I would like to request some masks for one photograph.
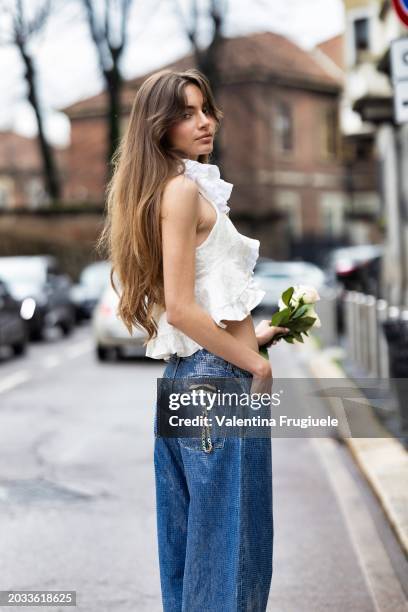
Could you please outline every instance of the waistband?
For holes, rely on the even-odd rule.
[[[177,353],[173,353],[169,358],[169,362],[173,363],[179,361],[177,360],[187,361],[199,358],[205,356],[212,356],[217,359],[222,359],[211,352],[204,348],[203,348],[196,351],[192,354],[188,356],[182,357],[178,356]]]
[[[184,357],[180,357],[175,353],[171,355],[169,359],[169,363],[175,363],[177,364],[181,362],[189,364],[190,363],[201,360],[213,363],[221,364],[225,364],[226,367],[232,367],[235,372],[240,372],[246,377],[252,377],[252,374],[250,372],[232,364],[226,360],[218,356],[204,348],[202,348],[192,353],[194,354]]]

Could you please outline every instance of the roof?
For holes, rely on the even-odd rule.
[[[222,51],[219,62],[219,68],[222,75],[222,82],[227,84],[235,82],[255,80],[283,82],[296,86],[323,91],[338,92],[341,88],[341,79],[330,71],[323,61],[310,52],[301,48],[286,37],[272,32],[261,32],[250,35],[224,39],[222,45]],[[183,70],[196,66],[194,56],[192,54],[130,80],[126,81],[122,95],[122,104],[125,110],[130,108],[136,91],[142,82],[149,76],[158,70],[165,68]],[[96,116],[105,113],[107,98],[105,91],[94,96],[86,98],[60,110],[72,118],[84,116]]]
[[[341,70],[345,71],[345,38],[343,33],[325,40],[316,46],[317,49],[319,49],[335,63]]]

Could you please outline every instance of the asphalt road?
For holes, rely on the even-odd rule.
[[[144,359],[126,359],[116,363],[100,364],[95,360],[89,326],[82,326],[71,337],[32,345],[26,357],[0,361],[0,590],[77,590],[77,608],[86,612],[161,612],[157,551],[153,464],[153,414],[156,381],[165,365]],[[407,611],[408,566],[373,494],[342,444],[331,438],[272,438],[275,546],[273,577],[268,612],[318,612],[322,611],[395,612]],[[290,345],[281,343],[271,349],[274,377],[305,377],[307,372]]]

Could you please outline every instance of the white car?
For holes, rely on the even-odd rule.
[[[271,314],[279,309],[278,303],[282,293],[289,287],[296,284],[309,285],[315,287],[318,292],[325,283],[325,274],[319,267],[309,262],[297,261],[280,261],[261,259],[255,269],[254,276],[260,287],[266,294],[259,306],[261,309],[266,308]]]
[[[92,320],[92,325],[96,348],[96,352],[97,358],[101,361],[118,358],[125,354],[131,353],[137,356],[145,356],[146,347],[142,344],[147,338],[147,332],[139,328],[133,328],[133,335],[130,335],[126,327],[117,314],[117,310],[119,299],[116,293],[109,282],[98,303],[93,313]]]

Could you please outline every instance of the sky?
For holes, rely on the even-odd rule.
[[[99,74],[97,60],[81,10],[81,0],[60,0],[60,9],[50,18],[44,31],[32,44],[31,48],[36,62],[41,103],[46,120],[45,125],[47,137],[53,144],[63,146],[69,143],[69,121],[60,109],[79,100],[99,93],[104,87]],[[261,31],[272,31],[287,36],[301,46],[307,49],[343,31],[344,25],[343,4],[341,0],[228,0],[230,8],[223,33],[228,37],[243,35]],[[135,0],[128,22],[129,43],[123,60],[122,67],[125,78],[132,78],[165,65],[189,53],[191,49],[181,23],[180,13],[174,8],[178,5],[185,20],[188,16],[188,0]],[[0,48],[0,130],[10,129],[27,136],[34,136],[36,132],[35,118],[31,107],[25,100],[25,87],[22,64],[17,52],[13,47],[2,44]],[[198,0],[202,15],[200,19],[199,41],[200,47],[208,44],[211,33],[210,24],[204,17],[209,0]],[[25,0],[26,4],[32,9],[44,0]],[[12,5],[14,0],[7,0]]]

